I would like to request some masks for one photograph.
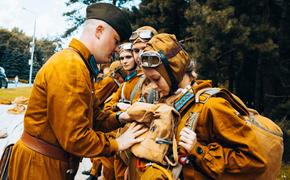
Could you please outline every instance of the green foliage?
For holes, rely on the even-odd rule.
[[[6,75],[11,78],[12,78],[18,75],[20,79],[29,79],[29,72],[30,66],[28,65],[28,61],[31,56],[30,50],[29,52],[30,45],[29,45],[32,40],[32,38],[25,35],[23,32],[16,28],[9,31],[5,29],[0,29],[0,66],[4,67],[6,71]],[[33,77],[43,64],[55,51],[56,46],[58,41],[56,40],[41,39],[36,41],[34,56],[33,71]]]
[[[268,69],[276,62],[279,57],[279,45],[277,39],[279,31],[277,24],[270,21],[272,16],[271,11],[278,11],[280,7],[275,5],[274,1],[263,1],[258,3],[255,1],[242,1],[220,0],[210,0],[206,1],[191,1],[190,5],[185,14],[188,22],[187,30],[193,37],[192,41],[186,43],[186,47],[190,50],[191,57],[197,61],[200,78],[208,78],[213,80],[216,85],[225,86],[237,94],[250,106],[252,106],[261,111],[270,107],[264,105],[265,98],[264,94],[273,91],[273,85],[281,86],[276,81],[279,77],[277,74],[269,73]],[[275,82],[271,87],[268,80]],[[279,72],[278,68],[275,72]]]
[[[185,30],[187,24],[186,20],[184,16],[184,12],[188,6],[188,2],[183,0],[168,1],[150,0],[145,0],[140,3],[139,8],[133,7],[131,12],[129,14],[131,21],[133,25],[133,29],[136,29],[141,26],[148,25],[153,27],[159,31],[159,32],[163,32],[175,34],[179,39],[184,38],[187,34]]]
[[[234,72],[237,72],[241,61],[244,57],[242,51],[247,43],[248,29],[243,27],[239,24],[238,19],[234,17],[234,7],[230,6],[224,7],[226,4],[223,5],[224,9],[221,9],[221,5],[217,6],[212,1],[203,5],[196,2],[192,2],[189,8],[186,12],[185,15],[189,23],[187,30],[193,37],[193,41],[186,43],[186,46],[189,50],[192,58],[196,60],[199,66],[199,73],[202,78],[210,78],[217,84],[223,84],[231,77],[235,76]]]

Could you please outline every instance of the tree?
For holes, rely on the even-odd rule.
[[[241,97],[249,106],[253,106],[259,110],[263,110],[263,103],[265,92],[264,86],[267,78],[269,78],[268,69],[278,57],[278,46],[276,39],[278,32],[277,28],[269,22],[269,2],[243,1],[219,0],[210,0],[206,1],[191,1],[190,7],[186,12],[186,16],[189,23],[187,30],[194,37],[192,41],[187,43],[187,46],[190,51],[193,58],[197,60],[199,67],[199,73],[202,78],[208,78],[214,80],[215,84],[222,86],[226,86]]]
[[[30,66],[28,65],[28,61],[30,57],[29,45],[33,38],[25,35],[22,31],[17,28],[15,28],[10,31],[5,29],[0,29],[0,66],[4,67],[6,71],[6,75],[11,78],[13,78],[17,75],[22,79],[29,79],[29,72]],[[36,48],[34,53],[33,73],[34,77],[43,64],[55,51],[56,46],[59,41],[57,39],[53,40],[44,39],[40,39],[36,41]]]
[[[173,1],[169,0],[165,0],[161,1],[157,0],[144,0],[139,4],[139,8],[135,7],[132,7],[132,11],[128,11],[130,18],[131,22],[133,25],[133,29],[136,29],[141,26],[147,25],[151,26],[155,28],[160,32],[164,32],[174,34],[176,35],[178,39],[186,38],[187,32],[185,31],[187,24],[187,22],[184,16],[184,12],[187,8],[189,4],[188,1],[182,0],[177,0]]]

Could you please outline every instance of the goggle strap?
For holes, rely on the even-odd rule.
[[[173,89],[172,90],[174,93],[178,88],[178,84],[176,79],[172,72],[172,70],[169,65],[168,59],[167,58],[163,53],[162,51],[159,51],[159,53],[161,57],[161,61],[162,61],[164,65],[168,75],[169,75],[170,80],[172,84]]]
[[[179,44],[178,46],[170,50],[166,55],[167,58],[169,59],[173,57],[181,50],[182,50],[182,48]]]

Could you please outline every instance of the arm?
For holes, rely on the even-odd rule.
[[[118,89],[118,85],[115,82],[112,77],[108,76],[101,80],[101,81],[94,84],[95,90],[95,96],[97,100],[96,106],[98,106],[104,103],[107,98]]]
[[[61,64],[59,63],[54,66],[54,70],[46,75],[47,86],[48,92],[47,96],[48,106],[47,108],[48,118],[53,131],[59,143],[64,150],[78,156],[91,157],[102,155],[111,155],[118,150],[118,146],[116,140],[111,138],[100,132],[96,132],[92,129],[93,115],[93,98],[89,74],[85,66],[81,62],[81,60],[71,60]]]
[[[116,113],[111,111],[104,111],[99,108],[100,107],[95,107],[94,110],[94,130],[99,131],[105,132],[109,132],[114,130],[123,126],[117,118]]]
[[[121,84],[117,91],[114,93],[113,94],[111,100],[109,102],[105,103],[104,107],[104,111],[109,111],[114,112],[118,111],[118,108],[116,106],[119,101],[121,97],[121,94],[122,88],[124,84]]]

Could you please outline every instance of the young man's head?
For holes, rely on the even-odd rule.
[[[125,14],[118,8],[111,4],[105,3],[96,3],[87,7],[86,12],[86,20],[84,24],[84,29],[80,39],[86,46],[94,57],[97,63],[108,63],[110,60],[112,55],[115,51],[120,42],[128,39],[132,31],[130,24]]]
[[[140,65],[138,60],[139,52],[143,50],[146,46],[146,43],[155,35],[159,33],[152,27],[150,26],[144,26],[137,29],[137,30],[133,32],[129,39],[132,44],[134,45],[132,46],[133,54],[134,58],[137,64]]]

